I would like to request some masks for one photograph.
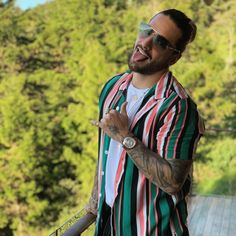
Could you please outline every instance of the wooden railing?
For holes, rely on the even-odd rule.
[[[61,226],[57,228],[54,232],[49,235],[50,236],[78,236],[82,234],[91,224],[95,222],[96,218],[96,216],[90,213],[88,213],[84,214],[84,210],[81,211],[73,217],[67,221]]]

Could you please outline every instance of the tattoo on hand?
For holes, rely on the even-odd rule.
[[[119,129],[114,125],[109,125],[109,127],[108,125],[109,129],[113,135],[115,135],[119,134]]]

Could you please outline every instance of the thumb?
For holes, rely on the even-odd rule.
[[[121,105],[121,108],[120,113],[127,116],[127,111],[126,110],[128,102],[127,101],[125,102]]]

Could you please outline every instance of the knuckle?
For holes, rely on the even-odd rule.
[[[114,109],[110,111],[110,114],[116,114],[116,109],[115,111]]]

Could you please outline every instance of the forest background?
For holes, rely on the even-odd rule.
[[[47,235],[73,215],[82,209],[90,194],[97,156],[97,130],[88,122],[97,117],[98,111],[97,107],[99,94],[104,83],[114,75],[127,70],[127,56],[131,50],[137,34],[138,22],[147,20],[158,11],[169,8],[176,8],[183,11],[197,23],[198,35],[180,60],[171,70],[196,102],[206,125],[206,133],[199,145],[194,166],[194,179],[193,192],[199,194],[211,194],[236,195],[236,144],[235,140],[236,118],[236,48],[236,2],[232,0],[215,0],[210,7],[199,0],[174,0],[170,1],[154,0],[54,0],[35,8],[24,11],[16,7],[14,0],[0,1],[0,171],[0,236],[29,236]]]

